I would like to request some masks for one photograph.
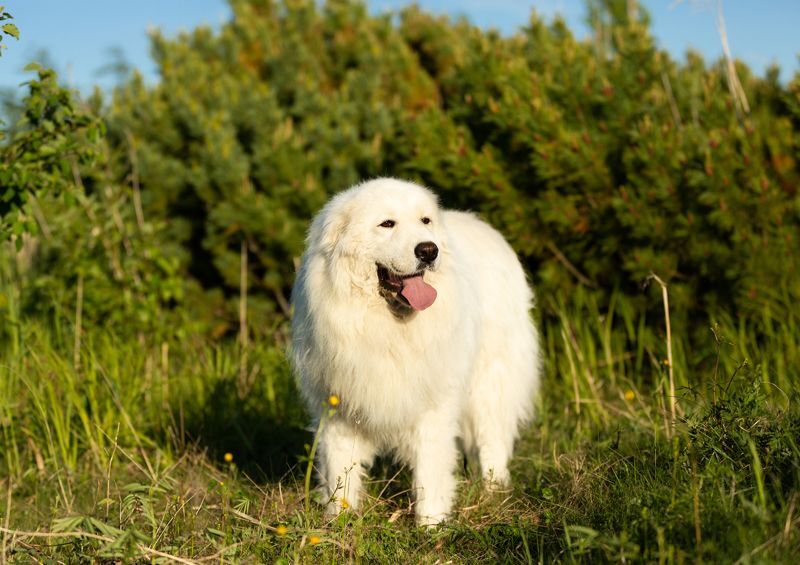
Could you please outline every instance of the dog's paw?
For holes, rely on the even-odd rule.
[[[510,489],[511,479],[507,468],[503,468],[492,468],[485,472],[483,478],[485,488],[489,491],[502,491]]]
[[[432,528],[436,527],[442,524],[448,517],[448,513],[439,513],[432,515],[416,515],[416,522],[417,526],[421,527]]]

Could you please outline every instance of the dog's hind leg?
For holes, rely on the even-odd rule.
[[[480,377],[473,383],[468,402],[468,411],[465,424],[468,430],[464,437],[469,437],[468,454],[478,457],[483,478],[488,482],[504,486],[511,482],[507,466],[513,451],[513,446],[517,433],[518,418],[511,407],[504,405],[505,397],[510,394],[506,390],[508,383],[504,382],[499,373],[505,369],[499,361],[481,367]]]
[[[529,420],[532,415],[534,399],[538,388],[539,374],[538,345],[535,329],[529,325],[526,330],[515,335],[497,333],[505,339],[496,341],[481,352],[476,364],[474,378],[470,387],[467,410],[464,421],[464,437],[469,440],[466,452],[477,454],[484,479],[491,483],[506,485],[511,481],[508,466],[520,425]]]

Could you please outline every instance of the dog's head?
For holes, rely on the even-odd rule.
[[[394,179],[377,179],[354,187],[339,194],[328,203],[314,220],[309,235],[309,248],[323,254],[327,258],[333,283],[345,284],[382,295],[396,315],[404,315],[428,308],[436,301],[437,291],[431,283],[447,251],[438,202],[434,194],[419,185]]]

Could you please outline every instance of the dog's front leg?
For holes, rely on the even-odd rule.
[[[449,411],[438,411],[429,413],[422,417],[414,433],[412,461],[413,467],[413,483],[416,499],[415,511],[417,524],[423,526],[429,526],[438,524],[446,519],[451,510],[456,489],[455,470],[458,454],[456,443],[457,426],[456,420]]]
[[[344,509],[358,510],[361,501],[365,468],[372,464],[375,454],[374,444],[353,425],[341,418],[335,418],[325,423],[321,431],[319,460],[320,468],[320,478],[329,500],[325,513],[330,516],[336,515]]]

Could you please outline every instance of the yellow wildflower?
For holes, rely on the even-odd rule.
[[[228,463],[231,463],[233,460],[233,454],[229,452],[226,452],[223,457],[224,461]]]
[[[340,401],[337,395],[334,394],[329,397],[328,401],[331,406],[334,407],[338,406]]]
[[[285,525],[281,524],[282,525],[278,525],[275,529],[275,533],[279,536],[283,536],[287,534],[288,530],[288,529]]]
[[[624,394],[624,396],[625,400],[630,401],[634,400],[636,395],[635,395],[634,391],[629,389]]]
[[[321,538],[315,535],[311,535],[309,538],[309,542],[311,545],[315,545],[318,544],[321,540]]]
[[[342,509],[346,509],[349,508],[349,502],[344,498],[342,498],[341,501],[341,505]]]

